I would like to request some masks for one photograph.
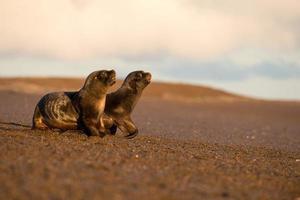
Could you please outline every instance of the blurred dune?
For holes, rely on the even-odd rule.
[[[143,94],[143,96],[149,97],[160,98],[167,100],[172,100],[188,102],[218,101],[225,101],[229,102],[234,101],[241,101],[250,100],[250,98],[245,97],[233,94],[220,90],[204,86],[199,86],[177,83],[171,83],[153,82],[147,88]],[[84,79],[76,78],[0,78],[0,90],[2,90],[32,94],[41,94],[49,92],[58,91],[69,91],[76,90],[80,89],[84,82]],[[116,84],[115,84],[110,91],[114,91],[122,84],[122,80],[118,80]]]

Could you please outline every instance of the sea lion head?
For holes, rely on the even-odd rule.
[[[134,71],[127,75],[127,76],[124,82],[124,85],[128,86],[133,89],[138,90],[142,90],[147,86],[150,84],[152,76],[151,77],[151,73],[142,71]]]
[[[92,72],[87,78],[85,84],[84,83],[84,88],[95,89],[102,87],[100,88],[107,88],[113,85],[116,81],[116,72],[113,70],[100,70],[98,71]]]

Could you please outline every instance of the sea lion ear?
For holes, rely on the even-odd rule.
[[[136,80],[141,80],[143,76],[144,75],[140,72],[137,72],[135,75]]]
[[[136,89],[136,81],[135,80],[131,80],[130,82],[129,80],[129,85],[132,89]]]

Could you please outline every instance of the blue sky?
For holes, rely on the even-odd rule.
[[[212,1],[178,0],[153,1],[137,0],[124,1],[116,0],[107,1],[97,0],[34,0],[22,1],[0,1],[0,76],[70,76],[83,77],[94,70],[105,68],[116,68],[120,79],[133,70],[142,69],[152,72],[154,80],[190,83],[195,84],[203,84],[250,96],[271,99],[300,99],[300,2],[296,0],[246,0],[242,1],[234,0],[223,1],[219,0]]]

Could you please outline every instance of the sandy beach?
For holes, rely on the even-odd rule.
[[[161,83],[151,83],[144,93],[133,114],[133,119],[139,128],[140,135],[130,141],[116,136],[108,136],[104,138],[88,137],[78,131],[68,131],[64,133],[49,131],[34,131],[30,129],[33,110],[40,97],[49,91],[76,90],[83,84],[83,79],[45,78],[1,78],[0,83],[0,183],[0,199],[171,199],[295,199],[300,197],[300,102],[266,101],[249,98],[207,87]],[[113,90],[120,85],[119,81]]]

